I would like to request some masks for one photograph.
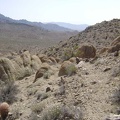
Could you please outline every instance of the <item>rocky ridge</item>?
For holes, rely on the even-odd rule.
[[[48,55],[60,56],[61,57],[64,53],[66,50],[67,49],[74,50],[85,44],[92,45],[97,49],[97,53],[98,52],[105,47],[109,47],[111,46],[111,42],[117,37],[120,35],[120,19],[114,19],[110,21],[104,21],[100,23],[98,23],[92,26],[87,27],[84,31],[80,32],[78,35],[70,37],[68,40],[59,42],[60,43],[56,46],[50,48],[42,52],[49,54]]]

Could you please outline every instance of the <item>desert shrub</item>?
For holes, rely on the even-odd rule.
[[[120,76],[120,65],[118,65],[118,66],[113,68],[111,75],[112,77],[116,77]]]
[[[37,100],[43,101],[43,100],[48,98],[49,97],[48,93],[38,93],[37,96]]]
[[[36,113],[32,112],[30,115],[28,120],[39,120],[38,115]]]
[[[65,93],[65,86],[63,85],[61,85],[57,91],[55,91],[54,95],[56,96],[60,95],[64,95]]]
[[[114,104],[114,108],[110,111],[114,112],[114,114],[120,114],[120,88],[116,90],[114,90],[113,94],[110,98],[110,102],[111,102],[113,106]]]
[[[14,82],[8,82],[8,83],[1,85],[0,92],[0,102],[4,102],[5,101],[9,103],[10,104],[11,104],[16,101],[17,101],[17,97],[15,96],[18,92],[18,88],[17,85],[14,84]]]
[[[116,91],[115,91],[113,96],[112,97],[112,102],[116,104],[120,107],[120,89]]]
[[[79,47],[78,43],[77,45],[76,43],[73,47],[73,50],[77,50]]]
[[[8,118],[10,119],[8,120],[14,120],[19,119],[21,113],[20,112],[20,107],[14,107],[16,108],[12,109],[12,116],[11,114]]]
[[[42,115],[40,119],[38,120],[82,120],[82,114],[80,109],[74,106],[69,107],[67,106],[56,104],[54,105],[49,106],[46,110],[45,108],[44,111],[43,110]]]
[[[43,103],[39,102],[41,103],[36,103],[31,106],[31,109],[33,113],[38,114],[43,111],[43,110],[45,106],[46,105],[42,102]]]
[[[75,73],[76,73],[77,69],[74,65],[70,64],[72,65],[69,65],[67,69],[66,69],[69,76],[70,76]]]
[[[68,48],[63,50],[64,51],[63,54],[63,58],[62,56],[63,60],[67,60],[71,58],[72,56],[73,58],[73,49]]]
[[[77,48],[74,52],[74,57],[78,57],[83,55],[84,53],[78,49]]]
[[[36,95],[34,94],[38,91],[37,90],[36,88],[31,88],[27,91],[28,95],[28,96],[32,95]]]
[[[51,75],[49,71],[46,71],[43,76],[44,79],[49,79]]]
[[[69,119],[74,120],[82,120],[82,113],[79,107],[71,106],[67,107],[69,106],[62,106],[61,110],[61,114],[59,120],[64,120],[62,119],[67,120],[71,120]]]
[[[43,100],[43,102],[33,104],[31,107],[31,111],[32,111],[29,117],[29,120],[39,120],[39,119],[38,115],[42,112],[45,107],[45,103],[46,104]]]
[[[40,120],[57,120],[57,117],[60,116],[61,111],[60,110],[60,106],[54,105],[52,105],[50,106],[42,112],[42,115]]]

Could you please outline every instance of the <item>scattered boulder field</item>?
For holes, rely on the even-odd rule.
[[[7,102],[10,107],[10,111],[8,115],[8,119],[13,120],[119,120],[120,118],[120,20],[116,19],[108,22],[106,21],[89,27],[84,31],[80,32],[77,36],[74,36],[65,41],[60,42],[57,46],[51,47],[34,55],[27,50],[23,50],[18,53],[11,53],[7,55],[0,55],[0,97],[1,95],[0,102]]]

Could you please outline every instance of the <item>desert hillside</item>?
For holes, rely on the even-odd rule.
[[[27,48],[18,52],[12,52],[6,55],[1,53],[0,62],[0,102],[7,102],[10,106],[9,114],[7,115],[7,119],[12,120],[119,120],[120,118],[120,53],[120,19],[115,19],[111,21],[105,21],[96,25],[88,27],[85,31],[81,32],[77,35],[69,38],[68,40],[59,42],[59,44],[53,46],[37,52],[37,54],[30,52]]]
[[[93,45],[96,49],[97,47],[97,51],[99,51],[104,47],[109,47],[111,43],[114,39],[120,35],[120,19],[114,19],[110,21],[103,21],[102,23],[98,23],[92,26],[87,27],[84,31],[80,32],[78,35],[70,37],[68,40],[60,42],[59,43],[57,46],[51,47],[53,48],[47,49],[49,50],[44,52],[47,52],[49,56],[49,53],[50,49],[54,50],[50,54],[57,56],[62,56],[66,50],[66,49],[68,50],[72,50],[73,48],[73,51],[79,47],[84,44]]]
[[[58,43],[59,41],[64,40],[71,36],[71,34],[76,34],[76,32],[55,32],[46,30],[42,28],[35,27],[30,25],[14,23],[0,23],[0,52],[5,53],[13,51],[15,51],[17,52],[22,49],[26,49],[26,48],[31,51],[40,51],[40,49],[47,48],[54,45]]]

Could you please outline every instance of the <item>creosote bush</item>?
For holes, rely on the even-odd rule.
[[[10,104],[15,103],[13,102],[17,101],[17,99],[15,95],[19,92],[17,86],[13,83],[15,82],[8,82],[8,83],[1,85],[0,90],[0,102],[4,102],[5,101]]]

